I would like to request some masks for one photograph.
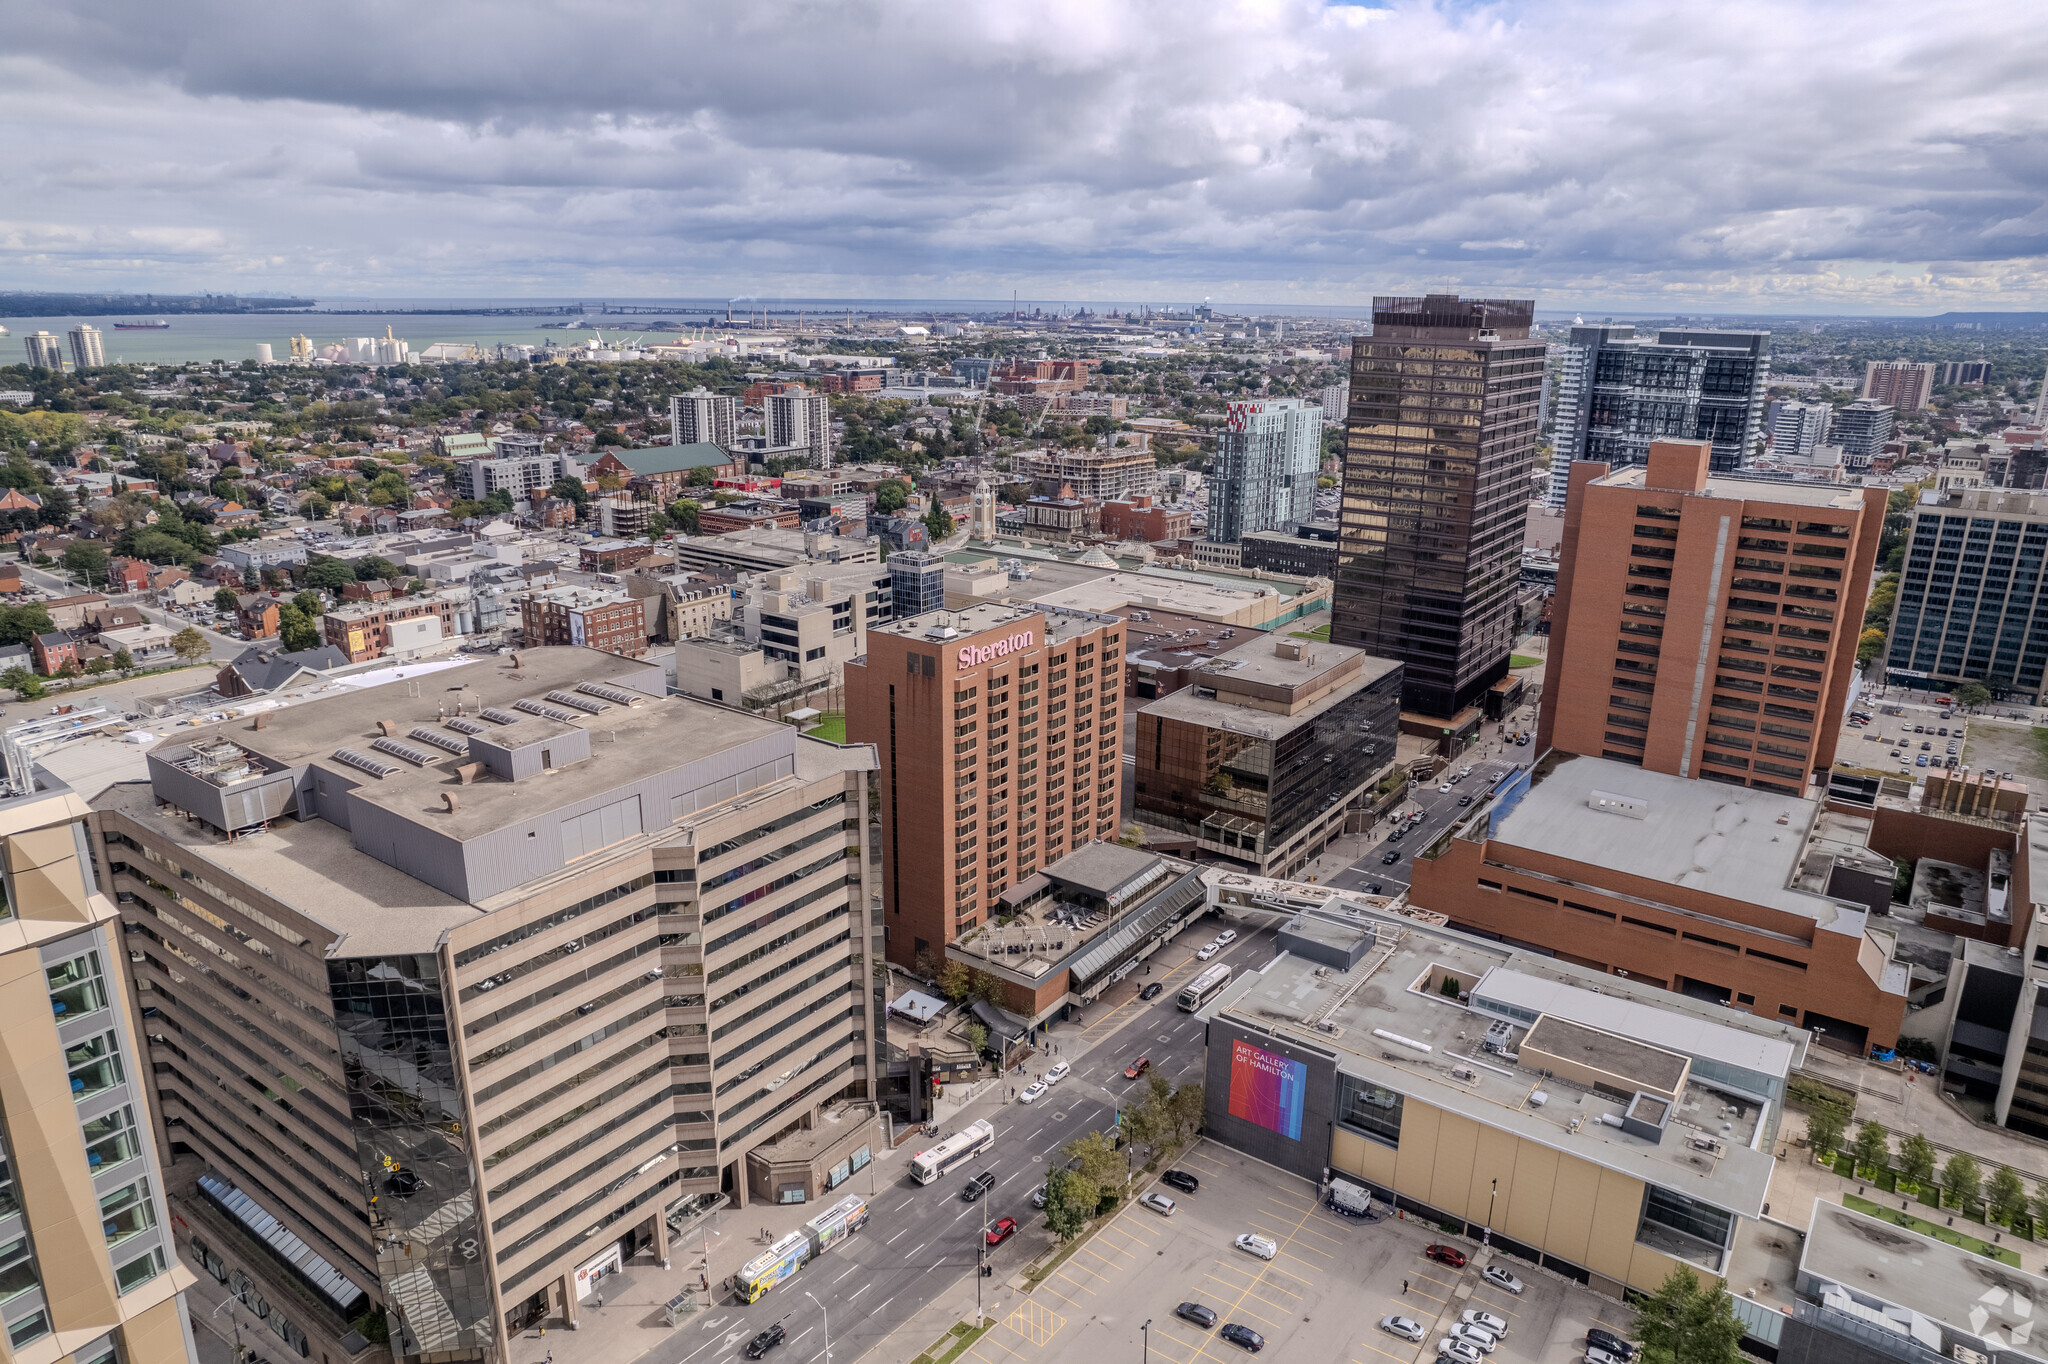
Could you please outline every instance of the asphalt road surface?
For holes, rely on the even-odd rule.
[[[1440,778],[1417,786],[1403,810],[1420,810],[1425,818],[1418,824],[1405,825],[1398,841],[1390,838],[1395,826],[1389,823],[1389,835],[1348,868],[1328,878],[1326,883],[1343,890],[1366,891],[1377,882],[1389,895],[1411,883],[1413,852],[1425,846],[1481,800],[1489,789],[1526,762],[1534,746],[1512,750],[1519,758],[1497,757],[1472,763],[1472,774],[1451,785],[1448,794],[1437,789],[1464,765],[1450,767]],[[1384,861],[1389,853],[1397,855],[1392,863]]]
[[[891,1175],[871,1194],[856,1179],[849,1190],[866,1194],[872,1212],[866,1229],[751,1305],[739,1306],[728,1296],[647,1357],[649,1364],[705,1364],[739,1357],[747,1339],[780,1319],[793,1340],[776,1352],[788,1364],[806,1364],[825,1355],[816,1309],[802,1292],[814,1294],[830,1315],[832,1355],[838,1360],[856,1360],[954,1282],[974,1273],[984,1224],[1009,1215],[1030,1231],[1045,1219],[1028,1201],[1062,1146],[1090,1131],[1111,1127],[1118,1098],[1133,1088],[1123,1069],[1140,1054],[1151,1057],[1152,1072],[1176,1084],[1200,1078],[1204,1059],[1204,1029],[1198,1019],[1175,1008],[1176,988],[1189,972],[1175,968],[1223,926],[1205,915],[1154,956],[1152,978],[1169,984],[1156,1001],[1139,1002],[1120,986],[1111,993],[1125,1001],[1092,1005],[1085,1027],[1093,1048],[1064,1080],[1033,1104],[978,1105],[943,1125],[948,1135],[978,1116],[993,1122],[997,1137],[990,1152],[925,1187],[910,1181],[908,1156],[932,1143],[913,1138],[886,1164]],[[1239,938],[1216,959],[1239,967],[1267,961],[1273,951],[1274,929],[1238,923]],[[1018,1235],[991,1253],[996,1283],[1017,1272],[1045,1243],[1043,1236]],[[966,1203],[959,1196],[968,1178],[985,1170],[999,1180],[982,1202]],[[1065,1050],[1083,1030],[1062,1026],[1051,1038]],[[1148,980],[1142,971],[1124,984],[1139,987]],[[1052,1062],[1034,1057],[1026,1075]]]

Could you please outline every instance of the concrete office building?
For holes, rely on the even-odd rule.
[[[1827,404],[1787,401],[1776,405],[1770,424],[1770,448],[1772,455],[1780,460],[1810,460],[1816,447],[1827,439],[1832,410]]]
[[[1538,723],[1537,748],[1596,755],[1658,771],[1802,795],[1813,774],[1830,768],[1853,684],[1858,637],[1887,505],[1885,489],[1712,477],[1704,441],[1661,441],[1651,447],[1648,466],[1614,472],[1591,460],[1575,465],[1562,538],[1547,677]]]
[[[1405,708],[1445,718],[1464,711],[1507,674],[1545,348],[1528,338],[1533,300],[1476,300],[1436,294],[1423,298],[1376,298],[1373,336],[1354,339],[1343,477],[1340,554],[1331,641],[1404,663]]]
[[[1649,990],[1502,943],[1485,942],[1356,900],[1306,904],[1279,932],[1277,957],[1235,977],[1199,1015],[1207,1025],[1205,1130],[1209,1138],[1309,1180],[1342,1179],[1422,1220],[1486,1240],[1496,1256],[1540,1266],[1619,1299],[1626,1288],[1650,1293],[1678,1266],[1723,1276],[1743,1229],[1764,1213],[1787,1079],[1803,1059],[1809,1038],[1797,1029]],[[1268,882],[1261,907],[1277,908],[1306,899]]]
[[[738,1207],[760,1194],[746,1175],[749,1152],[815,1120],[834,1098],[867,1092],[872,1072],[863,804],[870,753],[801,738],[788,726],[668,695],[662,669],[583,649],[534,649],[440,673],[426,697],[399,681],[190,733],[149,753],[149,781],[113,785],[94,803],[111,887],[118,892],[145,1009],[163,1138],[371,1299],[399,1360],[508,1359],[513,1335],[531,1323],[574,1324],[603,1278],[636,1252],[668,1255],[670,1228],[725,1194]],[[251,1261],[241,1267],[272,1302],[312,1303],[284,1265]],[[343,1330],[340,1309],[306,1327]]]
[[[1098,501],[1124,500],[1152,491],[1159,478],[1157,459],[1148,449],[1129,446],[1093,447],[1071,450],[1054,447],[1012,455],[1012,478],[1031,481],[1036,491],[1048,496],[1061,494],[1062,489],[1075,498]]]
[[[1990,361],[1949,361],[1936,363],[1935,382],[1937,386],[1982,386],[1990,379]]]
[[[528,452],[465,460],[457,468],[464,497],[481,500],[494,492],[504,491],[516,501],[525,501],[544,493],[563,478],[580,480],[583,472],[577,461],[570,455]]]
[[[1890,362],[1867,361],[1859,397],[1889,406],[1900,412],[1911,412],[1923,409],[1931,395],[1939,367],[1936,362],[1911,362],[1901,359]]]
[[[1847,405],[1834,414],[1831,424],[1831,439],[1843,449],[1845,467],[1852,472],[1868,471],[1891,437],[1894,423],[1894,411],[1890,406],[1867,399],[1860,399]]]
[[[1636,335],[1633,325],[1574,326],[1560,366],[1548,500],[1553,507],[1563,507],[1571,463],[1581,460],[1603,461],[1614,467],[1643,464],[1650,441],[1667,438],[1708,440],[1713,444],[1713,470],[1723,473],[1744,467],[1763,438],[1769,366],[1768,332],[1723,332],[1662,328],[1654,340]]]
[[[182,1364],[196,1359],[184,1295],[195,1276],[178,1261],[147,1090],[150,1068],[133,1010],[127,945],[118,930],[119,910],[91,855],[87,803],[50,774],[25,762],[8,776],[17,786],[0,819],[6,895],[0,906],[0,1324],[6,1334],[0,1355],[23,1364]]]
[[[1285,574],[1297,577],[1336,579],[1339,549],[1339,528],[1334,522],[1310,520],[1290,529],[1252,532],[1242,538],[1240,564],[1243,570]]]
[[[733,448],[737,416],[737,401],[730,396],[713,393],[700,386],[686,393],[671,396],[669,406],[671,445],[677,447],[695,444],[710,444],[725,449]]]
[[[1298,398],[1231,401],[1228,405],[1211,472],[1207,538],[1216,542],[1235,542],[1250,532],[1286,529],[1312,519],[1321,454],[1321,411]]]
[[[1325,386],[1320,393],[1320,407],[1323,420],[1340,423],[1344,420],[1348,410],[1349,392],[1348,384],[1341,383]]]
[[[1828,1044],[1861,1056],[1868,1045],[1894,1046],[1907,1002],[1910,964],[1893,956],[1895,936],[1870,930],[1871,915],[1888,913],[1894,866],[1812,800],[1638,769],[1612,760],[1551,752],[1486,799],[1450,833],[1417,854],[1409,899],[1464,929],[1557,953],[1564,960],[1769,1018],[1825,1031]]]
[[[818,469],[829,469],[832,464],[832,432],[830,402],[826,395],[797,386],[769,396],[766,400],[767,435],[769,447],[802,452]]]
[[[898,619],[868,634],[868,656],[845,667],[847,736],[878,751],[888,959],[906,965],[940,954],[965,929],[989,921],[999,895],[1079,846],[1117,836],[1122,696],[1122,621],[1115,617],[988,604]]]
[[[1201,855],[1233,861],[1262,875],[1289,876],[1344,832],[1346,817],[1394,764],[1399,722],[1400,664],[1338,645],[1257,635],[1195,670],[1187,686],[1144,707],[1137,716],[1134,799],[1139,820],[1194,841]]]
[[[1979,682],[2003,697],[2048,700],[2048,618],[2038,608],[2048,605],[2048,493],[1991,489],[1924,492],[1912,512],[1912,536],[1901,575],[1885,658],[1886,680],[1893,686],[1948,690],[1965,681]]]
[[[42,368],[62,371],[64,366],[63,343],[61,338],[49,332],[39,330],[24,336],[28,367],[32,369]]]
[[[82,324],[69,330],[68,337],[75,367],[80,370],[104,367],[106,363],[103,346],[103,336],[99,329],[89,325]]]
[[[880,564],[882,555],[875,539],[835,535],[829,532],[766,527],[671,540],[663,548],[674,557],[677,567],[750,571],[769,571],[812,564]]]

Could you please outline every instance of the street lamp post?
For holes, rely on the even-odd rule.
[[[812,1300],[814,1304],[818,1306],[821,1314],[822,1327],[824,1338],[824,1358],[825,1364],[831,1364],[831,1350],[829,1334],[829,1315],[824,1306],[809,1290],[805,1290],[803,1295]]]
[[[1490,1247],[1491,1222],[1493,1218],[1498,1189],[1498,1179],[1494,1178],[1491,1182],[1491,1189],[1489,1199],[1489,1209],[1487,1221],[1483,1236],[1483,1245]]]
[[[231,1309],[236,1299],[231,1296],[225,1298],[213,1310],[209,1317],[216,1317],[224,1308],[229,1309],[229,1315],[235,1338],[234,1360],[239,1364],[244,1356],[244,1348],[241,1342],[238,1317]]]
[[[1143,1358],[1144,1364],[1149,1364],[1149,1328],[1152,1323],[1150,1318],[1142,1324],[1141,1331],[1143,1338]]]

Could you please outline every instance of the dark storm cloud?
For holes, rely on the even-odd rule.
[[[363,4],[316,7],[148,4],[10,8],[0,96],[8,121],[0,241],[4,283],[431,293],[612,291],[1070,296],[1338,301],[1413,284],[1509,285],[1595,301],[1681,297],[1695,305],[1915,309],[1974,299],[2048,303],[2048,104],[2038,10],[2018,4],[1974,5],[1960,24],[1908,4],[1512,4],[1328,8],[1295,0],[1266,4],[1052,3],[1013,7],[793,2],[778,4]]]

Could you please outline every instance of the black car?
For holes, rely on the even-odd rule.
[[[1219,1333],[1221,1338],[1249,1352],[1256,1353],[1263,1349],[1263,1337],[1253,1329],[1237,1323],[1229,1323],[1224,1325]]]
[[[1199,1180],[1194,1176],[1182,1170],[1170,1169],[1161,1176],[1163,1182],[1185,1193],[1193,1193],[1199,1189]]]
[[[992,1172],[984,1171],[968,1181],[962,1192],[963,1200],[971,1203],[977,1201],[991,1189],[998,1181]]]
[[[1383,889],[1382,883],[1376,881],[1368,883],[1365,889],[1366,893],[1376,895],[1382,893]]]
[[[1163,985],[1158,982],[1153,982],[1146,985],[1140,992],[1139,997],[1141,1001],[1149,1001],[1158,997],[1163,991]]]
[[[1401,841],[1404,837],[1406,832],[1405,828],[1396,828],[1389,836],[1388,842],[1396,842]]]
[[[1182,1302],[1175,1309],[1175,1315],[1206,1330],[1214,1327],[1217,1321],[1217,1314],[1211,1309],[1195,1302]]]
[[[746,1347],[744,1353],[749,1360],[759,1360],[770,1350],[783,1342],[786,1334],[781,1324],[777,1323],[769,1326],[753,1338]]]
[[[1589,1346],[1600,1349],[1625,1361],[1632,1359],[1635,1353],[1635,1346],[1610,1332],[1593,1326],[1587,1330],[1587,1342]]]
[[[1381,861],[1383,865],[1391,865],[1399,861],[1400,853],[1393,851],[1389,851],[1382,856]]]

